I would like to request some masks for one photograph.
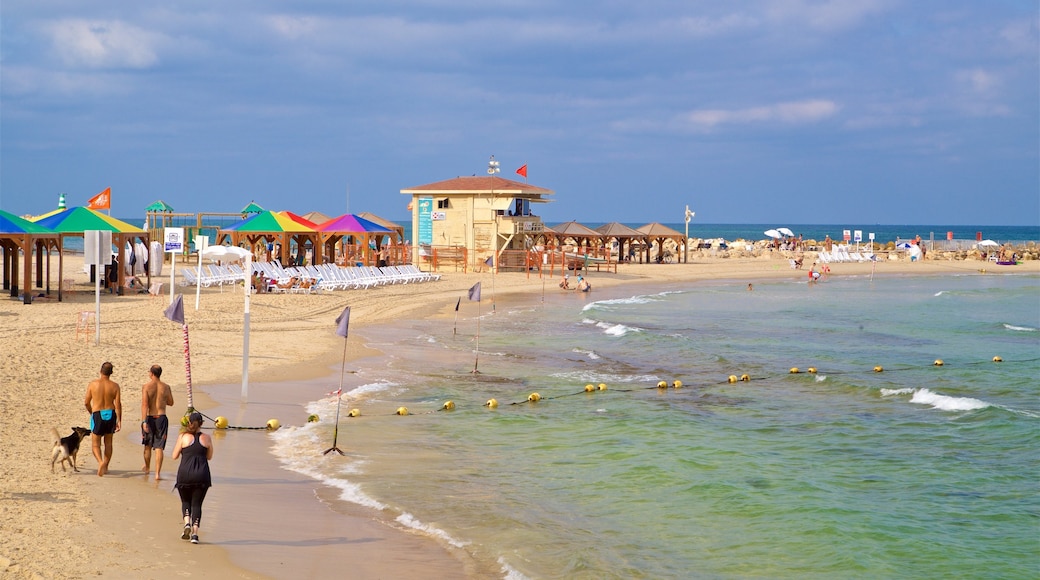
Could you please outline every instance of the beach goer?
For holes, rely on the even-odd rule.
[[[747,287],[748,292],[749,291],[753,291],[753,287],[752,283],[749,283]]]
[[[826,250],[829,254],[832,250],[833,244],[833,240],[831,239],[829,235],[828,234],[825,238],[824,242]]]
[[[565,274],[559,285],[560,288],[568,290],[570,289],[569,282],[569,275]]]
[[[591,290],[591,286],[588,281],[583,278],[583,276],[579,275],[577,285],[577,289],[582,292],[588,292]]]
[[[110,379],[113,369],[112,362],[104,362],[101,367],[99,377],[88,384],[84,402],[86,410],[92,415],[90,424],[92,452],[99,465],[96,475],[103,476],[107,472],[113,453],[113,434],[121,430],[121,420],[122,414],[120,386]]]
[[[171,457],[177,459],[183,456],[178,469],[175,487],[179,493],[182,505],[183,525],[181,539],[189,540],[195,544],[199,543],[198,531],[201,523],[202,505],[208,490],[212,484],[209,463],[213,456],[213,446],[210,436],[201,432],[203,420],[201,413],[194,412],[189,415],[186,430],[179,435]]]
[[[163,460],[163,455],[167,440],[169,423],[166,411],[167,406],[175,404],[170,386],[161,380],[162,368],[158,365],[153,365],[149,370],[149,378],[142,387],[141,400],[141,422],[143,453],[144,464],[142,470],[147,477],[153,457],[155,462],[155,479],[159,481]]]

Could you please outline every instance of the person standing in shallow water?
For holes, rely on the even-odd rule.
[[[199,543],[198,531],[201,523],[202,505],[208,490],[212,485],[209,463],[213,455],[212,438],[201,431],[203,419],[201,413],[193,412],[189,416],[186,430],[179,435],[171,457],[176,460],[183,455],[177,474],[176,485],[181,499],[183,520],[182,539],[189,540],[195,544]]]
[[[113,434],[121,430],[121,418],[122,414],[120,386],[110,379],[113,372],[113,366],[111,362],[104,362],[101,367],[99,377],[88,385],[84,402],[87,412],[91,414],[90,424],[92,452],[99,464],[97,475],[102,476],[107,473],[113,453]],[[105,446],[102,452],[102,442]]]

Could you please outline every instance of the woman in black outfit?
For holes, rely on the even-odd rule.
[[[181,539],[190,539],[193,544],[199,544],[198,531],[201,520],[202,504],[211,482],[209,462],[213,455],[212,441],[209,435],[200,432],[203,421],[202,413],[194,412],[189,415],[187,430],[179,435],[171,457],[176,460],[183,455],[177,474],[176,486],[181,499],[184,524]]]

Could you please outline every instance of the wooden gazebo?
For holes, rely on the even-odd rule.
[[[635,240],[642,240],[646,238],[641,232],[618,222],[612,222],[596,228],[596,230],[601,236],[603,243],[607,244],[612,240],[618,240],[618,260],[623,261],[626,256],[634,256],[634,251],[633,244]],[[626,253],[626,245],[630,251]]]
[[[652,242],[656,242],[658,246],[658,252],[657,261],[660,263],[664,262],[664,242],[668,240],[674,240],[678,246],[682,247],[682,252],[681,256],[688,255],[687,250],[688,240],[685,235],[659,223],[654,222],[643,226],[637,229],[644,237],[647,241],[646,254],[646,260],[649,262],[651,258],[650,254]]]
[[[4,211],[0,209],[0,246],[3,256],[3,289],[10,290],[10,296],[17,298],[21,290],[24,304],[32,304],[33,264],[35,260],[35,272],[36,288],[43,288],[46,282],[45,292],[49,295],[51,291],[50,276],[50,250],[61,248],[61,235]],[[62,287],[58,283],[58,299],[62,301]],[[60,276],[62,256],[59,250],[59,280]],[[44,256],[48,264],[44,274]],[[19,278],[19,265],[23,268]],[[24,257],[24,265],[20,263]]]

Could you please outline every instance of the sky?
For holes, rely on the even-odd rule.
[[[982,0],[568,1],[370,0],[251,0],[132,2],[121,0],[4,0],[0,7],[0,208],[18,215],[51,211],[64,191],[71,207],[111,186],[114,216],[143,218],[145,206],[161,198],[180,212],[236,212],[253,200],[268,209],[335,214],[368,211],[392,220],[410,219],[402,189],[464,175],[485,175],[491,154],[501,163],[501,177],[523,180],[514,170],[527,163],[530,184],[554,190],[553,203],[535,208],[546,222],[682,223],[687,204],[702,223],[1040,225],[1040,9],[1035,1]]]

